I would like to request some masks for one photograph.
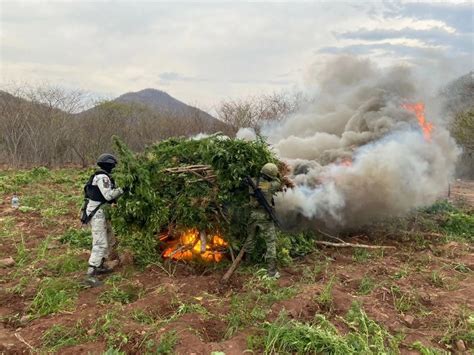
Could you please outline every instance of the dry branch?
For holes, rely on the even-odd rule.
[[[318,229],[317,230],[318,232],[323,235],[327,237],[338,241],[342,243],[346,243],[343,240],[338,237],[333,236],[329,234]]]
[[[394,246],[385,246],[373,245],[359,244],[343,242],[344,243],[336,243],[324,241],[315,241],[315,244],[330,246],[337,247],[352,247],[356,248],[375,249],[396,249],[396,247]]]
[[[213,172],[213,170],[211,166],[207,165],[190,165],[188,166],[184,166],[172,168],[168,168],[164,170],[164,171],[172,173],[194,172],[201,171]]]
[[[237,256],[228,270],[224,275],[221,280],[221,283],[227,283],[230,278],[240,263],[242,259],[245,252],[245,250],[249,241],[249,237],[247,237],[244,243]]]
[[[211,166],[207,165],[190,165],[186,166],[171,168],[164,169],[165,172],[172,173],[190,173],[196,175],[199,179],[190,181],[189,182],[193,183],[201,181],[206,181],[212,184],[216,183],[215,182],[216,176],[214,171]]]

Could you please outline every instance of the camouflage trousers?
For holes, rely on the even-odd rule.
[[[276,260],[276,232],[274,222],[270,220],[268,215],[265,211],[255,210],[251,210],[247,234],[248,238],[244,247],[247,252],[248,252],[254,249],[257,239],[261,238],[265,241],[266,245],[266,251],[265,258],[267,261],[272,260]]]

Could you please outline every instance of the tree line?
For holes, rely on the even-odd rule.
[[[150,144],[174,136],[191,136],[201,133],[211,133],[220,132],[232,136],[242,127],[252,127],[258,130],[263,121],[278,120],[297,109],[301,99],[300,95],[275,94],[249,98],[245,100],[229,100],[221,102],[216,109],[219,120],[211,120],[202,116],[202,112],[196,109],[185,112],[175,112],[168,110],[159,111],[140,103],[128,103],[106,100],[92,102],[88,94],[81,91],[63,89],[58,87],[44,86],[37,87],[24,86],[0,92],[0,164],[14,167],[79,165],[86,166],[94,162],[97,156],[104,152],[112,151],[111,137],[115,135],[119,137],[133,150],[140,151]]]

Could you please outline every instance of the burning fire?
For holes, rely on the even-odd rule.
[[[167,242],[172,245],[165,249],[162,255],[165,258],[170,258],[174,260],[182,260],[189,261],[195,259],[200,259],[207,262],[217,262],[221,261],[228,244],[223,238],[216,234],[209,238],[206,233],[200,232],[196,229],[189,229],[181,234],[179,238]],[[163,241],[169,237],[169,233],[159,238]]]
[[[415,103],[413,104],[405,104],[401,105],[407,110],[414,113],[416,116],[418,120],[419,124],[422,129],[424,137],[427,141],[431,140],[431,132],[433,128],[433,124],[426,121],[425,114],[425,107],[424,103]]]

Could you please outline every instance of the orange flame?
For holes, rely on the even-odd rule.
[[[422,129],[424,137],[427,141],[431,140],[431,132],[433,128],[433,124],[426,121],[425,116],[425,107],[424,103],[416,103],[412,104],[403,104],[402,107],[409,111],[414,113],[416,115],[419,124]]]
[[[162,255],[165,258],[171,258],[174,260],[183,260],[187,261],[200,259],[207,262],[218,262],[222,260],[223,256],[222,250],[229,246],[223,238],[216,234],[209,238],[206,235],[205,248],[202,247],[202,243],[198,229],[191,229],[182,233],[177,242],[175,242],[173,246],[167,248]]]

